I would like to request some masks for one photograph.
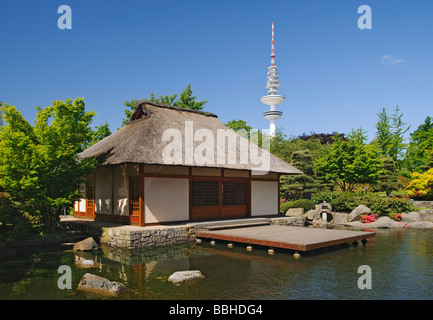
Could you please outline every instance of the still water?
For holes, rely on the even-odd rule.
[[[290,250],[277,250],[271,257],[265,249],[256,248],[251,252],[246,251],[244,245],[236,244],[230,250],[223,241],[211,246],[207,240],[200,244],[193,243],[159,248],[130,251],[122,249],[105,248],[93,253],[73,253],[68,246],[55,246],[30,252],[20,252],[16,257],[0,260],[0,299],[108,299],[103,297],[76,290],[82,275],[88,272],[125,284],[130,290],[115,299],[174,300],[215,300],[239,300],[254,299],[258,300],[295,299],[433,299],[433,230],[405,230],[378,230],[375,238],[369,240],[368,244],[355,246],[349,245],[302,255],[301,259],[294,259]],[[167,279],[174,271],[200,270],[207,278],[195,283],[177,286],[168,283]],[[60,265],[69,265],[72,271],[72,289],[59,290],[57,282],[61,275],[57,271]],[[360,265],[368,265],[372,272],[372,289],[358,289],[358,279],[364,274],[357,274]],[[93,267],[83,267],[75,262],[82,259],[95,261]]]

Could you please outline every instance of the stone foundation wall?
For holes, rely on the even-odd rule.
[[[305,217],[283,217],[279,218],[271,218],[270,220],[270,224],[273,225],[291,226],[295,226],[304,227],[305,225]]]
[[[165,226],[158,225],[156,226],[138,227],[127,225],[110,225],[106,223],[102,223],[89,221],[83,221],[75,223],[70,223],[70,228],[81,231],[97,240],[101,245],[105,245],[113,247],[132,249],[159,247],[196,241],[195,232],[207,227],[206,225],[198,224],[192,224]],[[305,217],[278,217],[269,219],[269,224],[288,226],[305,226]]]
[[[189,225],[185,226],[179,226],[161,227],[161,226],[141,228],[141,229],[130,227],[104,228],[100,239],[101,244],[131,249],[135,249],[147,247],[155,247],[181,243],[183,243],[195,240],[194,227]]]

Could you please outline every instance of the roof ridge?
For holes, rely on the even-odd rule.
[[[204,111],[177,107],[163,104],[143,99],[136,104],[130,118],[130,122],[132,121],[140,118],[140,117],[136,115],[140,112],[144,112],[143,108],[141,108],[145,105],[149,105],[161,108],[164,108],[178,111],[195,113],[197,114],[218,118],[216,114]]]

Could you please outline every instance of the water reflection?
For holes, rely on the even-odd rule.
[[[23,252],[18,256],[0,262],[0,299],[96,299],[107,298],[96,295],[88,295],[76,289],[82,276],[88,272],[125,284],[130,290],[116,299],[139,299],[162,300],[193,299],[395,299],[432,299],[433,295],[430,289],[433,279],[433,230],[406,230],[376,230],[377,234],[366,246],[360,245],[356,247],[348,245],[301,255],[301,259],[293,259],[291,250],[277,250],[271,257],[265,249],[254,248],[253,252],[247,252],[244,245],[235,245],[230,250],[224,242],[211,246],[207,241],[200,244],[193,243],[148,249],[130,250],[104,246],[101,250],[93,252],[75,252],[62,246],[31,252]],[[166,281],[173,272],[184,270],[200,270],[207,278],[197,283],[175,286]],[[57,287],[58,267],[65,264],[71,266],[73,290],[61,290]],[[369,265],[372,270],[372,290],[361,290],[356,286],[359,276],[357,272],[359,265]]]

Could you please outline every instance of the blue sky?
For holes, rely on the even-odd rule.
[[[53,100],[84,97],[88,108],[96,111],[95,125],[108,122],[113,132],[121,125],[125,100],[149,97],[150,93],[169,94],[182,91],[190,83],[199,100],[209,99],[205,110],[217,114],[223,123],[241,118],[256,129],[268,129],[269,123],[261,114],[269,108],[259,101],[266,93],[266,74],[270,61],[271,22],[275,22],[276,60],[280,77],[280,92],[287,100],[277,107],[284,115],[276,124],[288,136],[297,136],[305,132],[328,133],[335,131],[346,133],[352,129],[361,127],[367,131],[369,139],[374,138],[376,115],[385,106],[391,114],[397,104],[404,114],[403,120],[415,130],[428,115],[433,116],[433,21],[431,17],[433,0],[408,1],[334,0],[259,1],[253,0],[159,1],[67,0],[21,1],[1,1],[0,8],[0,37],[2,45],[0,56],[0,100],[16,106],[28,121],[34,122],[37,106],[49,106]],[[57,27],[58,7],[65,4],[72,8],[72,30],[61,30]],[[358,8],[368,4],[372,10],[372,30],[358,29]]]

